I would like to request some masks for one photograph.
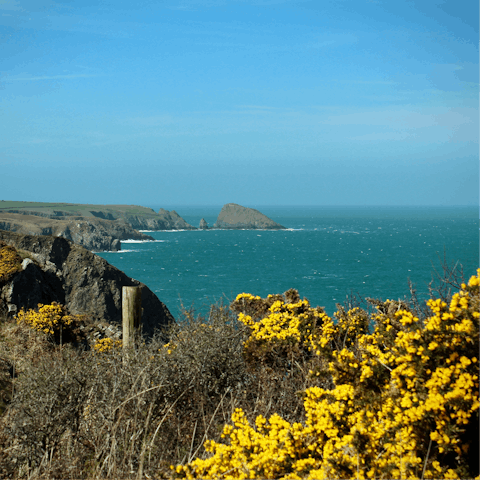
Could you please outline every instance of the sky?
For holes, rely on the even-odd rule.
[[[153,205],[220,205],[232,202],[247,206],[276,205],[479,205],[479,27],[479,6],[476,0],[81,0],[0,0],[0,200]]]

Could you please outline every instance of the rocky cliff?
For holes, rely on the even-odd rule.
[[[10,213],[0,212],[0,230],[12,231],[23,234],[38,235],[51,235],[68,239],[92,251],[117,251],[121,249],[121,240],[133,239],[138,240],[154,240],[151,236],[140,233],[123,220],[111,220],[92,217],[88,218],[69,216],[59,216],[55,218],[42,216]]]
[[[151,337],[155,330],[174,321],[168,309],[147,286],[129,277],[100,257],[62,237],[23,235],[12,232],[0,231],[0,240],[15,248],[24,259],[20,271],[16,272],[0,286],[0,311],[14,313],[21,308],[36,308],[38,303],[49,304],[55,301],[65,305],[72,314],[86,314],[93,323],[107,323],[121,330],[121,298],[123,286],[142,286],[142,306],[143,310],[142,325],[144,334]]]
[[[164,220],[169,227],[171,227],[167,229],[178,230],[196,230],[196,228],[186,222],[175,210],[170,211],[164,210],[166,209],[161,208],[158,213]]]
[[[224,205],[214,225],[214,228],[225,229],[262,229],[275,230],[286,229],[283,226],[275,222],[257,210],[241,206],[233,203]]]
[[[195,227],[190,225],[174,211],[168,211],[162,208],[157,214],[153,209],[145,207],[133,205],[99,205],[81,204],[26,202],[0,201],[0,213],[11,213],[35,216],[51,219],[67,219],[73,217],[81,218],[85,220],[93,220],[98,219],[112,221],[122,221],[130,225],[133,229],[142,230],[195,230]]]

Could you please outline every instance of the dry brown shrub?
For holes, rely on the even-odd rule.
[[[292,362],[274,364],[246,362],[244,345],[248,332],[227,306],[212,306],[206,318],[185,311],[184,317],[162,334],[146,343],[139,337],[132,349],[113,348],[103,352],[56,344],[40,332],[36,332],[25,325],[8,322],[3,325],[3,339],[0,343],[0,357],[15,365],[11,403],[0,420],[0,476],[7,478],[146,478],[157,478],[168,475],[170,465],[188,462],[197,456],[204,454],[203,445],[206,439],[219,439],[223,428],[236,408],[242,408],[251,420],[260,414],[266,416],[276,412],[291,421],[301,421],[303,417],[302,399],[299,393],[320,381],[308,374],[315,362],[322,362],[321,357],[309,355],[295,355]],[[163,339],[169,337],[168,345]]]

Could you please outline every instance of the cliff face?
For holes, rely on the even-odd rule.
[[[133,229],[142,230],[194,230],[195,228],[189,224],[174,211],[169,211],[161,209],[157,214],[153,209],[134,205],[100,205],[78,204],[21,202],[0,201],[0,213],[11,213],[42,217],[55,220],[62,219],[66,220],[73,217],[81,218],[90,221],[98,220],[115,221],[122,221],[130,225]]]
[[[0,240],[16,248],[25,259],[22,264],[22,270],[16,273],[0,290],[0,309],[13,314],[21,308],[36,308],[38,303],[49,304],[55,301],[65,305],[72,314],[87,314],[92,322],[105,322],[115,325],[121,330],[121,298],[123,286],[142,286],[142,306],[143,310],[142,325],[144,334],[151,336],[157,328],[175,321],[167,308],[147,286],[129,277],[100,257],[64,238],[49,236],[20,235],[12,232],[0,231]]]
[[[196,228],[189,224],[174,210],[168,211],[162,208],[158,213],[164,220],[169,227],[168,229],[177,230],[196,230]]]
[[[247,208],[233,203],[231,203],[223,206],[223,207],[214,225],[214,228],[225,229],[266,229],[275,230],[286,229],[283,226],[275,222],[257,210],[251,208]]]
[[[50,217],[8,213],[0,213],[0,230],[12,231],[23,234],[38,235],[51,235],[68,239],[92,251],[117,251],[121,249],[121,240],[133,239],[138,240],[153,240],[152,237],[139,232],[122,220],[113,221],[94,217],[87,218],[68,216],[59,216],[55,219]]]
[[[168,211],[163,208],[153,217],[130,215],[124,215],[122,218],[134,228],[140,230],[196,230],[196,228],[189,224],[173,210],[172,211]]]

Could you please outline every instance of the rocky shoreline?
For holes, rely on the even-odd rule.
[[[154,238],[138,231],[122,220],[106,220],[98,218],[70,217],[51,218],[31,215],[0,212],[0,230],[9,231],[27,235],[52,235],[70,240],[92,251],[116,251],[121,250],[121,241],[130,239],[146,241]]]
[[[27,235],[51,235],[64,238],[93,251],[121,251],[121,241],[130,239],[143,241],[154,240],[151,236],[144,234],[138,230],[160,231],[171,230],[197,230],[197,228],[187,223],[175,210],[169,211],[161,208],[158,213],[146,207],[127,205],[108,205],[64,204],[0,201],[0,231],[9,231]],[[286,229],[257,210],[230,203],[223,206],[213,227],[217,229],[261,229],[277,230]],[[210,227],[202,217],[198,229],[207,231]]]

